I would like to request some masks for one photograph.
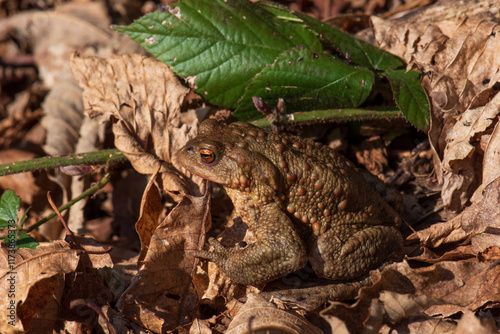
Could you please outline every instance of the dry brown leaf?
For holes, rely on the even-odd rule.
[[[197,283],[196,285],[200,287],[199,290],[202,295],[203,304],[210,304],[215,308],[221,307],[219,297],[223,296],[225,301],[230,301],[245,297],[250,293],[257,293],[261,291],[257,288],[252,286],[246,286],[234,283],[229,277],[225,275],[219,267],[213,262],[208,262],[206,272],[199,268],[196,274],[193,278]]]
[[[443,162],[443,167],[445,170],[450,172],[454,170],[454,164],[459,163],[472,155],[476,149],[477,144],[477,142],[470,142],[476,136],[484,133],[488,127],[490,127],[498,114],[500,109],[500,94],[496,94],[493,98],[487,105],[476,109],[468,109],[460,116],[460,122],[455,123],[451,131],[456,134],[448,140],[447,145],[444,151],[444,157],[446,158]],[[475,143],[476,145],[471,145]]]
[[[103,247],[103,245],[98,241],[88,236],[75,234],[71,239],[73,241],[77,243],[85,252],[81,257],[90,261],[84,264],[89,268],[97,269],[106,267],[113,268],[113,263],[111,257],[108,253],[108,249]],[[65,237],[68,239],[69,237]],[[69,242],[69,240],[65,241]]]
[[[444,223],[438,223],[434,224],[428,228],[417,232],[411,235],[408,239],[413,239],[418,238],[423,245],[430,247],[437,247],[444,243],[448,243],[460,241],[466,239],[467,234],[464,230],[460,228],[461,223],[459,219],[454,219]]]
[[[262,297],[252,293],[248,295],[247,302],[241,308],[227,329],[227,334],[235,334],[249,332],[267,332],[290,333],[319,334],[323,332],[320,329],[313,325],[302,316],[292,311],[288,311],[277,308],[275,304],[267,301]]]
[[[423,333],[444,334],[469,333],[467,334],[480,333],[498,333],[494,326],[494,321],[488,315],[476,316],[470,311],[466,310],[459,321],[452,319],[444,319],[441,317],[430,317],[424,314],[419,314],[413,317],[410,323],[403,322],[395,326],[391,326],[387,331],[379,331],[382,332],[387,332],[391,330],[396,333],[419,334]]]
[[[410,268],[406,262],[390,265],[381,272],[373,271],[374,285],[360,289],[358,301],[352,307],[341,302],[332,302],[330,307],[321,312],[321,316],[325,318],[329,323],[336,326],[340,325],[345,326],[350,333],[361,333],[365,329],[370,329],[368,333],[377,333],[379,328],[382,326],[385,319],[394,324],[410,316],[415,313],[417,313],[438,302],[434,297],[425,295],[417,294],[416,288],[409,279],[405,277],[405,272]]]
[[[391,329],[396,333],[419,334],[423,333],[444,334],[454,334],[457,325],[455,321],[446,319],[429,317],[424,314],[420,314],[413,317],[411,323],[403,322],[395,326],[391,326]]]
[[[485,317],[479,318],[475,316],[472,312],[466,310],[457,325],[455,333],[458,334],[472,334],[470,333],[479,334],[489,334],[498,333],[494,319]]]
[[[104,268],[111,272],[113,263],[107,249],[103,248],[102,244],[90,237],[78,235],[65,237],[67,242],[71,238],[71,244],[75,244],[74,247],[83,251],[80,255],[80,259],[78,270],[69,273],[65,275],[64,289],[61,299],[57,305],[59,317],[79,322],[79,327],[92,326],[97,322],[98,315],[93,309],[89,308],[89,304],[98,309],[112,302],[115,298],[114,293],[107,287],[116,284],[116,276],[105,285],[104,276],[100,272]]]
[[[492,132],[491,136],[482,136],[486,139],[487,145],[484,151],[482,178],[482,183],[476,190],[472,197],[471,201],[474,203],[484,200],[483,192],[486,187],[500,177],[500,126],[498,122],[497,122]]]
[[[45,324],[43,328],[52,328],[57,315],[57,306],[60,300],[64,282],[63,278],[65,274],[75,271],[78,264],[81,251],[70,249],[66,241],[54,241],[56,242],[40,244],[35,250],[25,249],[13,249],[2,247],[0,259],[0,295],[4,296],[1,303],[2,310],[7,310],[11,302],[17,308],[13,318],[6,318],[11,315],[6,312],[0,312],[0,332],[5,333],[19,333],[30,329],[35,322],[39,321],[39,325]],[[47,324],[47,319],[53,320]],[[35,315],[39,320],[34,320]]]
[[[17,311],[21,320],[22,318],[23,326],[31,326],[29,333],[50,333],[59,314],[60,302],[63,296],[64,286],[65,280],[63,275],[57,275],[52,277],[48,277],[38,281],[30,290],[25,303],[19,305]]]
[[[360,290],[359,299],[352,307],[340,302],[333,302],[330,307],[320,314],[326,318],[337,318],[333,323],[338,324],[340,320],[352,332],[360,332],[368,327],[373,332],[377,332],[382,325],[382,318],[393,324],[399,323],[405,319],[412,320],[411,316],[424,312],[430,315],[439,315],[448,316],[468,309],[475,311],[487,304],[500,302],[500,290],[497,282],[500,276],[500,266],[491,267],[481,263],[452,261],[444,262],[425,268],[411,269],[406,262],[391,264],[381,272],[372,270],[373,285]],[[412,321],[420,321],[414,317]]]
[[[140,216],[135,225],[136,229],[141,241],[141,251],[138,260],[138,267],[141,267],[143,261],[149,249],[149,245],[152,237],[159,223],[159,220],[163,207],[160,193],[154,182],[157,174],[156,173],[151,176],[147,186],[143,194],[143,197],[141,201]]]
[[[11,95],[3,92],[2,97],[4,106],[2,106],[2,118],[0,121],[0,146],[7,148],[17,146],[17,143],[21,141],[25,143],[35,139],[34,132],[31,132],[33,123],[38,122],[42,112],[33,109],[37,107],[33,102],[37,100],[42,93],[40,91],[40,87],[35,86],[29,90],[22,91],[12,97],[14,99],[10,104],[5,98],[9,99],[11,97],[6,97],[5,95]],[[9,86],[5,78],[0,78],[0,90],[6,84]],[[32,79],[34,82],[35,78]]]
[[[210,327],[209,320],[205,320],[195,319],[192,324],[189,330],[189,334],[212,334],[213,332],[211,328]]]
[[[128,318],[155,332],[162,332],[190,322],[197,317],[199,303],[196,289],[191,279],[194,271],[195,259],[188,252],[199,248],[201,231],[204,229],[203,222],[208,218],[209,196],[203,197],[189,197],[175,207],[166,218],[156,229],[150,241],[149,248],[139,272],[133,279],[128,289],[123,293],[118,302],[118,308]]]
[[[358,146],[354,147],[356,157],[358,163],[362,164],[369,172],[375,175],[381,174],[388,165],[387,154],[387,150],[381,138],[379,137],[372,137],[365,140]]]
[[[476,255],[472,250],[470,245],[468,246],[460,246],[452,250],[444,248],[443,250],[439,249],[431,249],[427,247],[420,247],[421,254],[416,256],[408,257],[408,260],[424,262],[424,263],[433,264],[445,261],[458,261],[471,259],[476,257]]]
[[[31,172],[24,173],[0,177],[0,187],[3,189],[12,189],[25,203],[32,204],[33,197],[40,191],[39,187],[35,183],[35,179]],[[0,164],[3,164],[33,159],[36,156],[32,153],[15,149],[0,151]]]
[[[13,320],[14,326],[8,326],[9,330],[5,331],[0,326],[1,333],[10,333],[19,329],[21,325],[32,333],[50,333],[59,317],[91,323],[95,316],[94,312],[85,307],[71,308],[70,303],[76,299],[86,299],[98,307],[110,303],[113,299],[113,294],[104,284],[103,278],[96,269],[106,267],[110,269],[113,265],[110,257],[103,248],[101,244],[90,238],[82,236],[74,236],[73,240],[77,242],[77,249],[70,248],[69,243],[64,241],[56,241],[49,244],[42,244],[34,250],[24,249],[11,250],[6,248],[2,248],[3,260],[5,264],[0,267],[10,269],[1,271],[2,281],[15,276],[14,289],[10,285],[9,289],[14,290],[15,297],[6,299],[6,303],[10,303],[13,299],[17,318]],[[9,258],[9,251],[13,257]],[[13,268],[8,268],[11,263]]]
[[[397,270],[404,275],[404,279],[410,281],[415,290],[414,295],[424,295],[435,301],[433,306],[428,304],[426,313],[430,315],[438,315],[449,316],[463,310],[468,309],[475,311],[486,304],[499,302],[500,298],[500,291],[498,287],[498,282],[500,270],[500,266],[492,266],[482,263],[463,261],[447,261],[426,268],[412,269],[405,263],[400,263],[396,264]]]
[[[113,116],[116,120],[113,125],[116,147],[124,153],[138,172],[144,174],[153,174],[160,168],[163,183],[162,187],[172,195],[176,193],[188,193],[189,189],[175,161],[171,158],[187,140],[195,136],[198,127],[194,126],[189,128],[180,122],[180,106],[189,89],[181,85],[173,73],[167,66],[151,58],[135,55],[112,56],[108,59],[93,57],[83,57],[73,54],[71,64],[75,78],[83,88],[84,109],[91,118],[101,114],[106,117]]]
[[[44,149],[46,153],[53,156],[62,155],[73,153],[79,137],[79,130],[84,116],[83,113],[82,91],[76,82],[69,76],[64,78],[60,78],[46,97],[43,106],[45,114],[41,121],[42,126],[46,129],[46,139]]]
[[[71,2],[60,6],[54,11],[27,11],[0,21],[0,37],[7,36],[11,34],[28,43],[33,52],[40,76],[47,87],[52,87],[57,83],[60,73],[67,69],[69,56],[75,50],[81,50],[91,44],[94,48],[107,48],[112,31],[108,28],[111,22],[104,4],[100,2],[86,3]]]
[[[427,10],[392,22],[372,17],[375,37],[380,45],[387,50],[402,57],[409,63],[408,67],[418,69],[426,73],[423,83],[432,102],[431,121],[429,137],[435,151],[436,171],[443,184],[442,197],[444,204],[452,210],[461,211],[476,190],[475,200],[487,184],[498,176],[498,149],[496,137],[491,136],[490,128],[497,126],[500,107],[500,99],[496,85],[500,80],[500,59],[496,53],[500,47],[498,19],[498,2],[491,0],[477,2],[467,1],[451,6],[449,0],[442,0]],[[488,143],[491,139],[495,145],[487,145],[490,152],[484,155],[479,146],[481,142]]]
[[[491,246],[500,244],[500,239],[498,231],[500,228],[500,198],[500,177],[488,184],[483,193],[483,200],[473,204],[467,208],[460,214],[446,223],[435,224],[424,230],[416,232],[416,236],[419,238],[421,243],[429,247],[437,247],[444,243],[456,242],[471,237],[473,244],[473,250],[477,253],[484,251]]]

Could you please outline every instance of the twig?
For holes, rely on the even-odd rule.
[[[401,112],[395,109],[383,110],[368,110],[352,108],[340,108],[338,109],[333,109],[304,112],[299,112],[285,115],[288,119],[288,124],[292,126],[297,125],[302,125],[315,123],[336,122],[346,122],[360,120],[383,119],[404,119]],[[260,119],[252,122],[255,125],[261,127],[268,127],[272,125],[267,119]]]
[[[101,165],[110,163],[114,163],[126,160],[126,157],[117,149],[109,149],[100,151],[75,154],[59,157],[44,157],[35,159],[4,164],[0,165],[0,176],[2,176],[31,171],[41,170],[48,168],[57,168],[62,166],[77,165]]]
[[[98,184],[90,188],[79,196],[73,199],[64,205],[58,208],[59,212],[63,212],[77,202],[84,198],[93,194],[106,185],[110,180],[110,174],[106,174],[101,180]],[[26,233],[30,232],[37,228],[56,216],[57,215],[55,212],[44,218],[35,224],[29,227],[26,231]]]

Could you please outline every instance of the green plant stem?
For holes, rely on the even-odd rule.
[[[337,122],[345,122],[362,120],[385,119],[404,119],[403,115],[398,109],[380,110],[370,110],[351,108],[341,108],[337,109],[320,110],[307,112],[299,112],[285,115],[288,119],[288,123],[292,125],[301,125],[314,123]],[[272,124],[264,118],[252,122],[253,125],[266,128]]]
[[[55,168],[63,166],[76,165],[100,165],[109,163],[113,163],[126,160],[126,157],[117,149],[109,149],[100,151],[75,154],[59,157],[44,157],[35,159],[4,164],[0,165],[0,176],[2,176],[31,171]]]
[[[98,184],[88,189],[80,195],[59,208],[58,209],[61,213],[66,210],[77,202],[84,198],[93,194],[106,185],[110,180],[110,174],[106,174],[99,182]],[[34,230],[56,216],[57,214],[54,212],[28,228],[25,232],[28,233]]]

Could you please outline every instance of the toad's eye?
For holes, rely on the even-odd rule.
[[[209,149],[203,148],[198,152],[200,152],[200,156],[202,161],[206,163],[212,163],[215,161],[216,157],[215,152]]]

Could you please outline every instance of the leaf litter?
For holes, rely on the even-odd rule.
[[[183,169],[175,163],[173,155],[188,139],[193,138],[196,131],[196,125],[190,128],[181,122],[180,107],[189,90],[182,85],[168,67],[153,59],[137,55],[116,55],[106,59],[94,57],[84,57],[74,54],[71,60],[72,69],[76,79],[84,88],[84,110],[90,117],[103,116],[108,117],[113,116],[116,120],[113,125],[116,147],[122,151],[131,162],[135,170],[142,174],[153,175],[159,167],[164,190],[173,196],[177,193],[186,194],[191,191],[184,177],[178,172]],[[200,178],[192,177],[200,185]],[[91,75],[100,72],[99,76]]]
[[[357,302],[351,305],[336,301],[321,312],[325,328],[354,333],[359,332],[397,331],[446,333],[471,331],[492,332],[498,319],[493,318],[499,301],[498,280],[498,193],[498,103],[497,99],[498,59],[493,51],[497,49],[496,26],[491,19],[463,16],[459,19],[432,20],[427,12],[426,23],[402,25],[397,22],[372,18],[376,39],[389,51],[407,60],[410,67],[419,69],[426,74],[424,83],[432,104],[432,121],[429,136],[434,151],[435,171],[443,185],[442,197],[447,208],[462,212],[451,220],[416,232],[407,242],[419,243],[421,254],[372,273],[374,285],[360,290]],[[132,321],[157,333],[177,328],[177,332],[226,330],[229,322],[224,316],[238,314],[243,302],[235,299],[247,293],[229,285],[212,264],[197,268],[188,251],[202,246],[206,220],[209,216],[206,198],[188,197],[167,215],[162,204],[162,190],[178,200],[185,194],[192,192],[193,183],[176,170],[173,155],[179,147],[196,133],[196,121],[189,127],[182,121],[181,106],[188,92],[163,64],[139,55],[102,58],[74,55],[72,59],[73,73],[84,90],[85,111],[88,115],[114,119],[115,145],[127,154],[135,169],[150,176],[141,205],[141,214],[136,226],[141,240],[141,254],[138,259],[139,271],[124,293],[107,294],[107,283],[92,269],[113,266],[109,258],[98,255],[96,259],[80,260],[82,252],[71,249],[63,242],[52,242],[35,250],[19,250],[24,259],[18,270],[24,273],[20,293],[19,315],[23,321],[15,327],[20,331],[42,323],[48,329],[59,311],[58,304],[69,305],[63,319],[77,319],[64,325],[71,333],[83,332],[87,309],[70,310],[69,301],[89,296],[105,314],[115,314],[109,318],[117,328],[134,328]],[[219,317],[200,319],[200,302],[220,309]],[[103,305],[119,299],[120,315]],[[87,274],[76,274],[76,265],[85,266]],[[105,251],[98,243],[89,253]],[[86,285],[89,278],[97,282],[95,286]],[[264,308],[266,302],[259,301],[256,308]],[[105,327],[102,317],[93,320]],[[38,261],[39,253],[49,261]],[[275,301],[280,308],[290,307]],[[224,302],[217,301],[217,297],[227,298]],[[248,295],[248,306],[253,297]],[[74,283],[65,286],[68,279]],[[104,298],[97,294],[104,291]]]

